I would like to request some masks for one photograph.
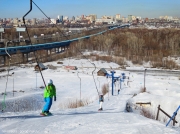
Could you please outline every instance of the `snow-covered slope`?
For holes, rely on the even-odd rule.
[[[13,76],[10,75],[7,90],[7,96],[5,101],[7,106],[5,110],[15,109],[20,112],[8,112],[0,113],[0,134],[3,133],[7,134],[10,133],[46,134],[82,134],[86,133],[91,134],[98,134],[102,133],[109,134],[109,133],[118,134],[179,134],[180,132],[178,126],[174,127],[169,126],[165,128],[165,123],[144,117],[139,114],[131,112],[131,113],[126,112],[126,103],[129,102],[133,104],[138,101],[152,101],[152,108],[156,112],[155,108],[159,104],[163,105],[169,114],[173,114],[177,106],[178,102],[174,97],[178,98],[178,90],[180,83],[178,78],[169,76],[168,77],[152,76],[147,76],[146,93],[139,93],[142,86],[143,86],[144,76],[138,73],[131,73],[119,70],[116,70],[116,76],[120,75],[123,72],[130,77],[129,87],[127,84],[127,79],[122,85],[122,89],[119,95],[117,94],[117,90],[120,85],[117,82],[114,88],[114,96],[111,95],[111,82],[105,77],[95,75],[98,69],[94,73],[96,83],[95,87],[94,80],[91,74],[94,68],[84,62],[84,68],[81,68],[82,60],[75,60],[77,67],[79,63],[79,70],[70,70],[70,71],[63,69],[61,65],[56,64],[56,62],[50,63],[46,63],[56,66],[60,66],[55,70],[50,69],[43,71],[43,75],[46,81],[52,79],[57,89],[57,101],[53,103],[51,110],[53,114],[52,116],[43,117],[39,115],[43,106],[43,89],[38,88],[44,84],[39,73],[36,75],[32,68],[17,68],[11,71],[15,71],[14,80],[14,88],[16,91],[13,98],[12,92],[13,86]],[[82,98],[89,100],[90,104],[87,106],[74,109],[64,109],[61,105],[66,103],[70,99],[79,99],[80,95],[80,90],[81,92]],[[103,84],[109,83],[110,89],[109,94],[106,94],[102,112],[98,112],[99,107],[98,96],[96,88],[96,85],[99,91]],[[3,76],[0,80],[0,92],[4,92],[6,80]],[[119,66],[111,63],[100,63],[99,67],[115,66]],[[20,102],[15,105],[15,104],[10,108],[9,104],[14,102]],[[80,80],[77,75],[78,71],[81,79],[81,89],[80,86]],[[2,103],[3,100],[3,94],[0,97]],[[166,107],[165,102],[168,102],[168,107]],[[179,113],[177,116],[177,120],[179,120]],[[36,78],[37,80],[37,88],[36,88]],[[73,62],[69,62],[70,66]],[[171,85],[167,85],[168,81]],[[160,102],[164,101],[164,105]],[[170,103],[173,107],[169,107]],[[22,90],[25,92],[18,92]],[[138,94],[137,95],[133,97],[134,94]]]

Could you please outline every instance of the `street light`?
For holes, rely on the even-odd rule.
[[[13,98],[14,96],[14,72],[12,73],[13,77]]]
[[[20,32],[25,32],[26,30],[26,28],[18,28],[17,26],[16,31],[17,32],[19,32],[19,43],[21,38]]]
[[[148,69],[145,69],[144,72],[144,91],[146,91],[145,82],[146,70]]]
[[[4,33],[4,28],[0,28],[1,38],[1,42],[2,40],[2,33]]]
[[[37,89],[37,75],[38,71],[35,71],[36,75],[36,91]]]
[[[80,80],[80,104],[81,102],[81,79],[78,74],[80,72],[77,72],[77,75]]]

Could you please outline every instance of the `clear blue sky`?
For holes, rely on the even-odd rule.
[[[113,16],[116,14],[121,14],[121,16],[127,17],[128,15],[132,15],[151,18],[152,17],[156,17],[168,15],[169,16],[180,17],[180,0],[33,0],[48,16],[52,18],[56,18],[58,14],[59,15],[68,16],[70,17],[85,14],[83,15],[96,14],[99,19],[102,15],[108,15]],[[29,6],[30,0],[0,0],[0,18],[16,18],[14,17],[20,18],[29,10]],[[41,12],[40,12],[37,8],[33,3],[33,11],[25,18],[45,18]]]

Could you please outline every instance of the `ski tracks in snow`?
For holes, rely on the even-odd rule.
[[[37,133],[52,134],[86,134],[112,134],[110,133],[117,134],[180,134],[175,130],[164,126],[166,124],[162,124],[157,121],[155,121],[134,113],[129,113],[125,111],[126,101],[133,95],[125,95],[125,91],[121,91],[120,95],[110,97],[108,102],[107,96],[103,105],[103,111],[98,112],[99,106],[98,101],[93,103],[88,106],[75,109],[69,109],[61,111],[53,111],[53,116],[41,117],[36,117],[39,112],[29,112],[29,115],[24,115],[20,114],[19,118],[10,118],[13,114],[8,116],[10,117],[4,120],[0,122],[0,129],[2,129],[4,133],[8,133],[10,130],[18,133],[22,131],[31,132]],[[3,126],[3,121],[5,123]]]

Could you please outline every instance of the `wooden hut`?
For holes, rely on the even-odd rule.
[[[101,68],[97,73],[98,76],[106,76],[107,72],[104,68]]]
[[[34,68],[36,70],[34,71],[39,71],[39,68],[40,68],[41,71],[47,69],[47,67],[46,67],[41,63],[39,63],[39,67],[38,66],[37,64]]]

